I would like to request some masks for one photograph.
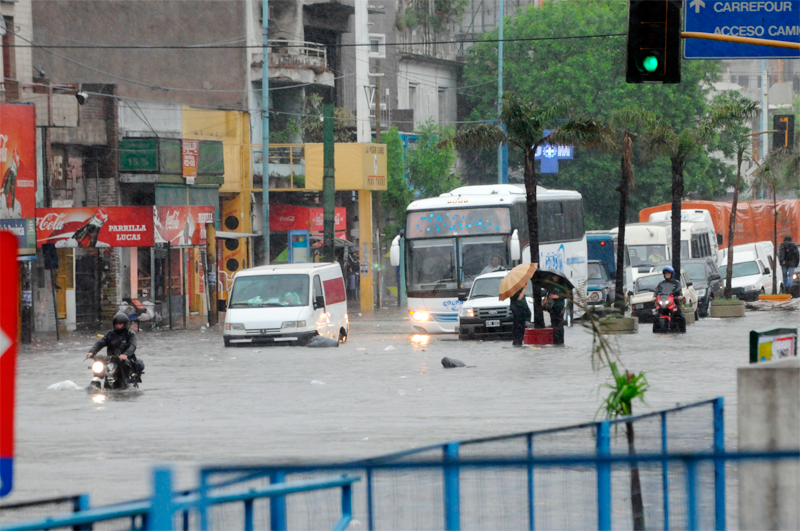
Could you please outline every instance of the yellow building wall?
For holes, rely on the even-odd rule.
[[[182,106],[183,139],[222,141],[223,145],[225,171],[224,176],[224,183],[220,189],[220,194],[229,193],[249,192],[251,187],[251,177],[249,119],[249,115],[241,111],[227,111],[200,109]]]
[[[335,190],[386,190],[387,174],[386,144],[344,143],[336,143],[334,149]],[[306,190],[322,190],[322,185],[324,161],[323,152],[323,144],[304,144],[305,152]]]

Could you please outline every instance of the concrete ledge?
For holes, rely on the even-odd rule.
[[[745,302],[737,300],[735,301],[729,301],[715,300],[711,302],[710,315],[712,317],[726,318],[731,317],[745,317]]]
[[[627,334],[638,333],[638,319],[633,317],[616,317],[612,318],[600,318],[600,329],[603,333],[612,334]]]
[[[684,314],[685,320],[687,325],[695,324],[696,323],[695,314],[696,313],[692,312],[684,310]]]

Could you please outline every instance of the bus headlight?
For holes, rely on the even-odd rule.
[[[425,321],[429,320],[430,316],[428,312],[422,311],[411,311],[410,314],[412,320],[419,321]]]
[[[474,316],[474,312],[473,308],[466,308],[462,307],[459,312],[459,316],[462,317],[473,318]]]

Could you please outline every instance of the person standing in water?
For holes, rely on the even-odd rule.
[[[512,331],[513,341],[512,345],[520,348],[523,344],[526,322],[530,320],[531,316],[531,312],[525,297],[525,289],[524,287],[511,297],[510,307],[512,315]]]

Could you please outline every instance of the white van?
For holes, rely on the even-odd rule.
[[[766,241],[733,246],[733,266],[731,286],[735,295],[742,300],[757,300],[760,294],[771,294],[773,285],[772,280],[772,268],[774,268],[774,247],[772,242]],[[722,265],[719,272],[724,283],[727,271],[727,247],[721,251]]]
[[[701,258],[710,257],[717,261],[719,251],[718,244],[721,235],[717,234],[708,210],[696,209],[681,210],[681,258]],[[651,222],[671,222],[671,211],[652,213],[649,218]]]
[[[307,344],[310,339],[317,335],[345,342],[349,332],[349,324],[344,281],[339,263],[308,263],[261,266],[241,271],[236,274],[228,303],[223,336],[225,346],[249,343],[268,343]]]

